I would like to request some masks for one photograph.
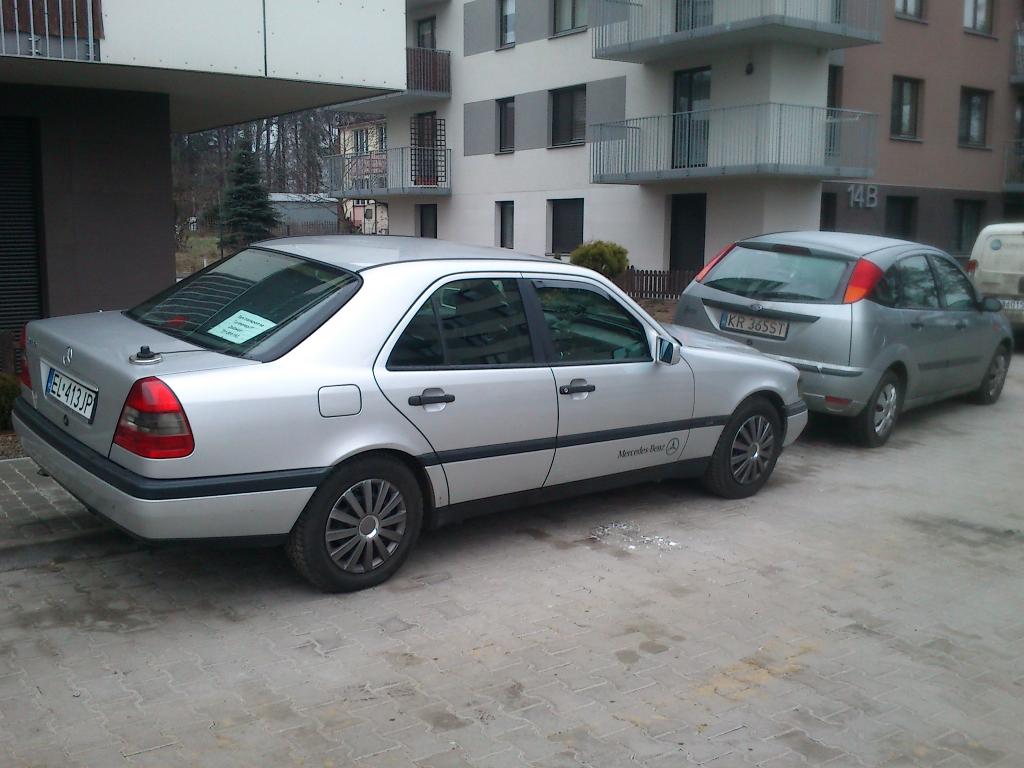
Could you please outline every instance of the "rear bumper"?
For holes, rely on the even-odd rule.
[[[861,411],[871,396],[877,383],[878,375],[868,369],[829,365],[778,356],[772,356],[795,367],[800,371],[799,391],[801,396],[811,411],[846,416],[855,416]],[[847,403],[826,402],[827,397],[848,401]]]
[[[65,434],[38,414],[26,401],[20,399],[15,402],[13,423],[25,452],[73,496],[87,507],[136,537],[149,540],[222,539],[281,536],[288,533],[318,484],[325,470],[305,470],[216,477],[161,480],[147,478],[125,469]]]

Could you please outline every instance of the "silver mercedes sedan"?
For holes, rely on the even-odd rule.
[[[869,448],[879,446],[889,440],[901,411],[969,392],[982,404],[993,404],[1000,397],[1013,351],[1013,335],[998,300],[979,296],[965,273],[950,255],[924,244],[866,235],[824,232],[786,232],[755,237],[732,245],[714,258],[683,292],[674,318],[678,323],[745,343],[801,369],[801,393],[811,410],[849,417],[854,435]]]
[[[14,423],[26,452],[86,506],[137,537],[153,540],[244,538],[284,543],[297,571],[322,590],[345,591],[376,585],[391,576],[408,556],[422,529],[486,512],[653,479],[700,476],[710,490],[727,498],[749,497],[766,483],[784,447],[797,438],[808,420],[794,367],[713,336],[660,325],[605,278],[592,271],[540,257],[423,239],[338,236],[283,239],[259,243],[186,279],[133,309],[42,320],[28,324],[22,394],[15,406]]]

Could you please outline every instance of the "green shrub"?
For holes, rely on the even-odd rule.
[[[588,268],[598,272],[608,278],[613,279],[623,273],[629,267],[628,252],[622,245],[607,241],[596,240],[581,244],[570,255],[570,260],[572,264]]]
[[[12,429],[11,415],[14,403],[20,392],[20,386],[17,379],[14,376],[6,374],[0,374],[0,431],[4,431]]]

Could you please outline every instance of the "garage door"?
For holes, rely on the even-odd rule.
[[[41,317],[40,276],[35,186],[37,157],[32,122],[22,119],[0,118],[0,331],[18,331],[27,321]]]

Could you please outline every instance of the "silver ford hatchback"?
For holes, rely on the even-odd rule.
[[[892,434],[900,411],[968,392],[984,403],[994,403],[1000,396],[1013,350],[1011,329],[997,300],[979,298],[966,274],[949,255],[926,245],[874,236],[823,232],[787,232],[756,237],[727,247],[701,271],[681,296],[675,319],[678,324],[713,332],[750,345],[801,370],[801,393],[810,410],[850,417],[855,434],[866,446],[881,446]]]

